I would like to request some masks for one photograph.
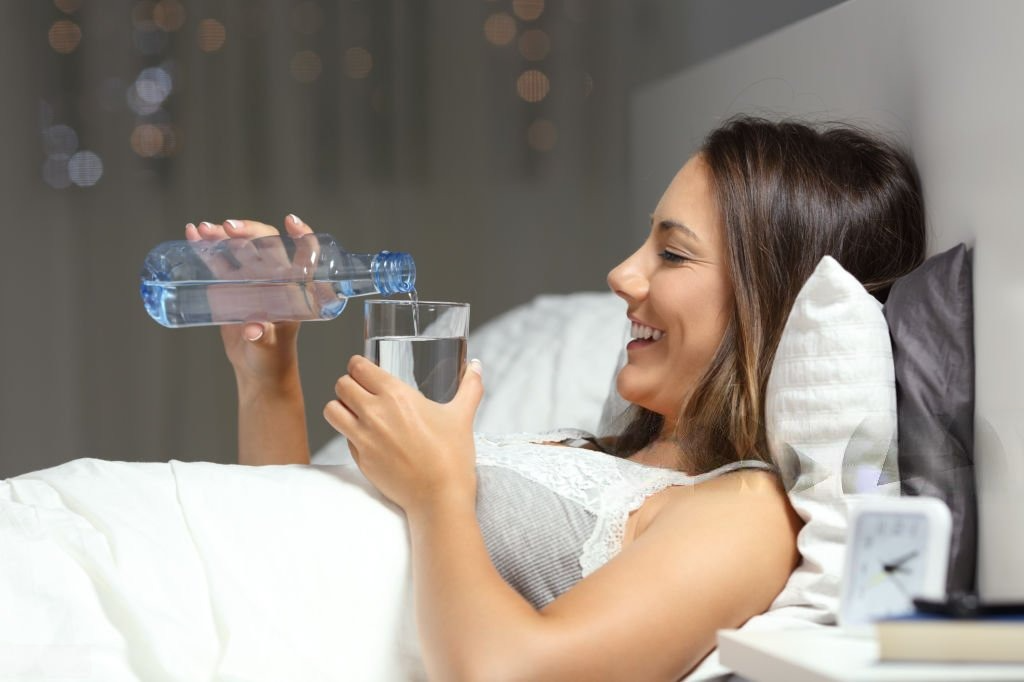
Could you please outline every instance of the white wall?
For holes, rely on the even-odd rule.
[[[907,140],[920,167],[925,190],[932,254],[963,241],[974,248],[976,365],[976,470],[979,488],[980,537],[979,588],[989,598],[1024,598],[1024,404],[1019,387],[1024,386],[1024,271],[1024,219],[1020,199],[1024,189],[1024,90],[1020,76],[1024,58],[1024,2],[1001,0],[852,0],[638,91],[631,104],[632,212],[639,230],[663,188],[708,130],[732,114],[744,112],[852,121],[890,130]]]

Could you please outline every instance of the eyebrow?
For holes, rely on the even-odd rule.
[[[663,230],[677,229],[681,231],[688,237],[694,241],[700,242],[700,239],[694,230],[682,223],[669,219],[657,219],[658,227]],[[651,218],[652,225],[655,223],[656,219],[652,213]]]

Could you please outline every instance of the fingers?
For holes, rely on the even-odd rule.
[[[230,238],[252,238],[275,235],[280,233],[276,227],[258,221],[250,220],[229,219],[220,224],[207,221],[203,221],[197,224],[189,223],[185,227],[186,237],[190,240],[200,239],[214,241]],[[295,230],[300,233],[310,232],[312,230],[299,221],[300,227],[293,226],[288,232]]]
[[[275,235],[279,234],[279,230],[275,227],[264,223],[252,220],[246,220],[230,219],[224,221],[221,227],[226,236],[234,238],[252,238]]]
[[[293,262],[296,274],[303,273],[307,279],[312,279],[316,274],[320,253],[320,243],[314,235],[311,228],[303,223],[295,214],[289,214],[285,220],[285,227],[288,234],[294,239],[295,247]]]
[[[226,239],[229,235],[225,231],[224,226],[211,223],[207,221],[202,221],[196,227],[201,240],[214,241]]]
[[[340,400],[334,400],[327,403],[323,411],[323,416],[330,425],[348,438],[350,451],[355,454],[358,450],[353,441],[353,437],[358,421],[357,417]]]
[[[468,363],[467,368],[463,375],[459,388],[453,401],[475,414],[483,395],[484,390],[482,376],[482,363],[477,359],[473,359]]]
[[[286,232],[294,236],[313,233],[312,228],[307,225],[299,218],[294,214],[290,214],[284,219],[284,224]]]
[[[350,375],[346,374],[341,377],[336,381],[335,388],[335,393],[338,399],[351,411],[355,414],[358,414],[358,406],[365,398],[370,393],[362,386]]]
[[[280,234],[279,230],[274,226],[253,220],[229,219],[220,224],[207,221],[203,221],[197,224],[189,223],[185,227],[186,238],[192,241],[199,239],[206,240],[220,240],[228,238],[254,238]],[[289,214],[284,221],[285,232],[293,236],[299,236],[313,233],[313,229],[294,214]]]
[[[368,392],[377,395],[385,394],[391,391],[407,389],[407,385],[365,357],[360,355],[355,355],[350,358],[347,367],[349,374]]]
[[[244,325],[243,336],[246,340],[254,343],[258,342],[265,337],[266,327],[263,323],[248,323]]]

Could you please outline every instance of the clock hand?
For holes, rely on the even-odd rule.
[[[900,592],[902,592],[908,599],[912,598],[909,592],[900,580],[896,579],[895,575],[890,575],[891,582],[896,585]]]
[[[883,563],[883,568],[888,574],[898,570],[908,561],[920,554],[918,550],[914,550],[891,562]]]

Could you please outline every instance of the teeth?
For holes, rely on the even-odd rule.
[[[631,322],[631,336],[635,339],[650,339],[656,341],[664,336],[663,332],[635,322]]]

